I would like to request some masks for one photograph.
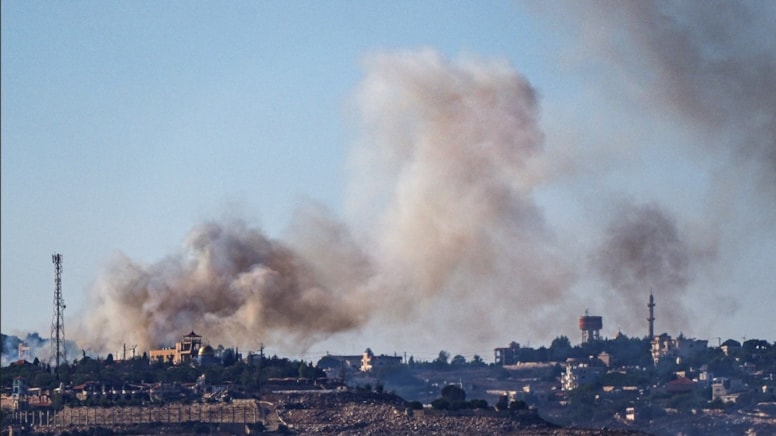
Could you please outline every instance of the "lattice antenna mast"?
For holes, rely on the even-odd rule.
[[[52,254],[52,261],[55,266],[55,281],[54,304],[54,312],[52,317],[50,362],[54,365],[54,369],[58,368],[60,364],[66,362],[65,344],[64,313],[65,306],[62,294],[61,278],[62,272],[62,262],[63,256],[58,253]]]

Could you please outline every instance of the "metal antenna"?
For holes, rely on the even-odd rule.
[[[54,311],[52,319],[51,332],[51,348],[49,361],[54,365],[52,369],[57,369],[61,364],[66,362],[65,342],[64,319],[63,312],[66,307],[62,295],[61,277],[62,273],[62,262],[63,256],[58,253],[52,254],[52,261],[55,266],[55,281],[54,304]]]

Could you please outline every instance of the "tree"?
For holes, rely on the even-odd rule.
[[[459,354],[460,355],[455,355],[452,360],[451,363],[452,366],[462,366],[466,364],[466,360],[465,357]]]
[[[572,347],[569,339],[566,335],[562,335],[555,338],[551,343],[549,351],[550,359],[554,361],[565,361],[570,355],[572,351]]]
[[[433,361],[433,366],[438,369],[442,369],[446,367],[448,364],[448,362],[450,355],[447,351],[441,350],[439,353],[438,357]]]
[[[477,355],[476,353],[473,357],[471,362],[469,363],[475,366],[480,366],[485,365],[485,363],[481,357],[481,356]]]
[[[112,353],[109,353],[106,358],[105,363],[105,365],[112,365],[114,362],[114,357]]]
[[[465,401],[466,397],[466,392],[460,387],[457,385],[451,384],[444,387],[441,392],[442,397],[452,403]]]
[[[447,399],[443,398],[438,398],[434,400],[433,400],[431,404],[431,405],[433,409],[442,410],[446,410],[450,409],[450,403]]]
[[[298,374],[299,378],[314,378],[316,375],[316,371],[311,362],[309,365],[303,360],[298,367]]]
[[[227,367],[234,365],[237,361],[237,357],[235,352],[232,348],[228,348],[223,350],[221,354],[222,366]]]
[[[528,409],[528,406],[526,402],[522,400],[515,400],[517,401],[512,401],[509,406],[510,411],[511,410],[524,410]]]

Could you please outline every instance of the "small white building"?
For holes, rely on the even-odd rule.
[[[726,403],[735,403],[738,395],[746,390],[746,385],[739,379],[732,379],[724,377],[716,378],[711,385],[712,389],[712,400],[720,399]]]
[[[606,372],[606,367],[599,359],[592,357],[587,359],[577,359],[569,358],[566,362],[566,370],[561,377],[561,384],[564,391],[572,390],[584,385],[594,384],[600,376]]]
[[[374,369],[399,366],[402,362],[402,356],[397,356],[381,355],[377,356],[372,353],[370,349],[368,349],[363,353],[362,357],[360,370],[363,372],[368,372]]]
[[[691,357],[707,349],[709,341],[705,340],[688,339],[681,335],[676,339],[665,333],[652,338],[651,348],[651,352],[654,364],[657,365],[660,359],[664,357],[679,358],[683,359]]]

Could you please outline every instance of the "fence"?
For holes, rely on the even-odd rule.
[[[146,424],[179,424],[189,422],[228,424],[253,424],[265,422],[267,410],[259,407],[255,400],[234,400],[229,403],[205,404],[196,403],[190,404],[175,403],[161,406],[157,405],[121,407],[67,407],[57,412],[50,410],[28,411],[14,411],[12,418],[13,423],[34,426],[61,428],[73,426],[84,427],[104,427]],[[47,429],[38,427],[42,432]]]

